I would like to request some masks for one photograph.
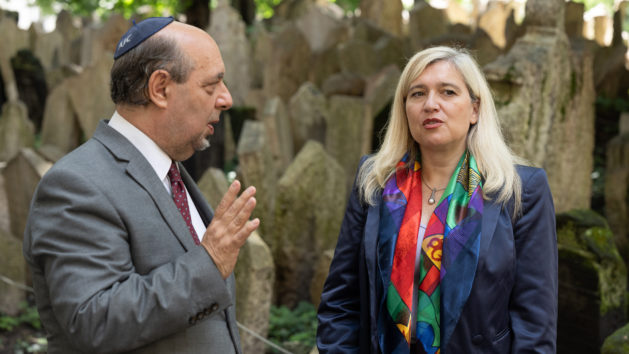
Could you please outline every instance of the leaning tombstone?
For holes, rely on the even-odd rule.
[[[557,215],[557,226],[559,266],[558,270],[559,288],[558,301],[559,305],[558,318],[558,353],[597,353],[606,337],[626,322],[625,305],[626,307],[627,269],[614,243],[613,236],[604,218],[590,210],[574,210]]]
[[[276,265],[276,293],[277,303],[293,308],[301,301],[308,301],[310,297],[310,282],[314,273],[314,266],[319,254],[335,246],[346,202],[346,177],[342,166],[326,152],[320,143],[310,140],[301,150],[278,182],[273,234],[269,242]]]
[[[248,330],[240,330],[242,349],[243,353],[264,353],[267,345],[249,333],[248,329],[264,337],[268,334],[269,321],[273,292],[273,286],[275,279],[275,271],[271,251],[256,231],[253,232],[240,251],[234,272],[236,279],[236,287],[237,299],[236,303],[237,313],[237,320]]]
[[[25,290],[19,286],[23,284],[26,278],[26,264],[22,255],[22,243],[13,236],[8,234],[5,230],[0,230],[0,259],[3,259],[0,263],[0,275],[7,279],[0,279],[0,312],[10,316],[14,316],[18,314],[20,310],[19,304],[27,299]]]
[[[23,237],[30,204],[35,189],[44,174],[53,164],[39,156],[32,148],[22,148],[7,164],[3,171],[5,188],[8,202],[11,233],[21,241]]]
[[[29,120],[26,106],[21,101],[8,101],[2,107],[2,113],[0,116],[0,161],[7,161],[17,154],[19,150],[24,147],[29,147],[33,145],[35,140],[33,123]]]

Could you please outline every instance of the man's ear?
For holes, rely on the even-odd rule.
[[[170,83],[172,82],[170,74],[166,71],[161,69],[153,72],[149,78],[147,88],[149,100],[159,108],[167,108],[167,89]]]

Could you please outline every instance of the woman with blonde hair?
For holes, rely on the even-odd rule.
[[[520,165],[523,161],[513,154],[504,142],[490,89],[478,65],[466,51],[447,47],[435,47],[418,52],[409,60],[398,83],[384,140],[378,152],[362,160],[346,212],[329,274],[325,284],[318,313],[317,345],[321,353],[515,353],[519,352],[554,353],[556,348],[557,292],[557,254],[554,206],[544,170]]]

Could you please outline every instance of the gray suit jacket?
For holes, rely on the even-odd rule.
[[[240,341],[235,318],[235,291],[233,274],[225,281],[204,248],[195,245],[184,221],[170,196],[146,159],[129,141],[102,121],[90,140],[57,162],[42,179],[33,198],[24,237],[24,255],[31,268],[39,313],[48,335],[49,353],[100,352],[191,353],[240,353]],[[180,165],[183,180],[204,222],[208,224],[214,214],[191,178]]]

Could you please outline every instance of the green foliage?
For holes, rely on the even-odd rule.
[[[36,329],[41,329],[41,324],[37,310],[34,306],[29,306],[25,301],[20,304],[20,314],[16,316],[9,316],[4,314],[0,314],[0,331],[12,331],[16,327],[22,324],[28,325]]]
[[[284,306],[277,307],[273,306],[271,308],[269,324],[269,339],[281,346],[289,348],[295,353],[308,353],[315,344],[316,326],[317,328],[316,310],[313,304],[306,302],[300,302],[293,311]]]
[[[268,18],[272,17],[274,12],[273,8],[279,4],[282,0],[255,0],[257,14],[263,18]]]

